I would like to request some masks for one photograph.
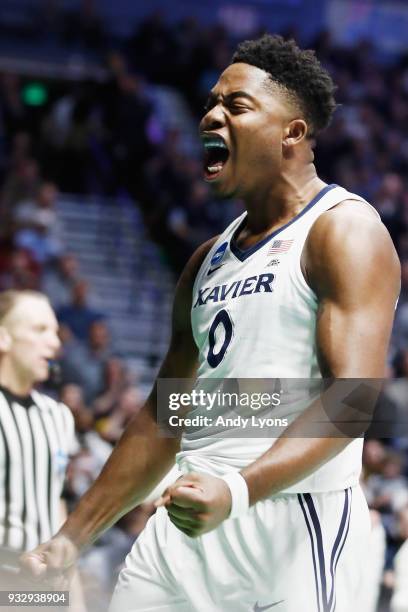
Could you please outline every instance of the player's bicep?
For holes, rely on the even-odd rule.
[[[376,378],[384,376],[386,358],[391,326],[391,318],[384,315],[384,311],[381,307],[377,308],[366,306],[351,310],[328,297],[322,302],[319,310],[316,337],[319,364],[323,375],[330,377]]]
[[[384,377],[386,359],[400,282],[400,272],[398,259],[388,233],[379,221],[362,216],[360,220],[341,213],[321,225],[321,239],[314,244],[314,262],[312,275],[319,301],[316,335],[319,363],[323,375],[339,377]]]

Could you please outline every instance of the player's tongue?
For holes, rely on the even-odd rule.
[[[204,142],[205,151],[204,149],[204,170],[206,178],[210,179],[216,177],[220,173],[228,159],[229,155],[228,149],[223,141],[219,139],[209,139]]]

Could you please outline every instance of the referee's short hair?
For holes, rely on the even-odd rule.
[[[25,297],[32,297],[45,300],[49,302],[48,298],[45,294],[38,291],[25,289],[25,290],[10,289],[0,293],[0,325],[8,313],[12,310],[19,300]]]

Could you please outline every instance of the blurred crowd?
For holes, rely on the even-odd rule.
[[[170,127],[158,110],[153,88],[159,85],[174,89],[185,102],[188,114],[198,121],[210,86],[230,59],[235,42],[221,26],[204,28],[191,18],[171,27],[156,13],[137,26],[132,36],[110,51],[102,23],[93,15],[75,27],[64,28],[50,13],[48,30],[63,36],[82,36],[82,41],[103,55],[105,79],[70,82],[62,80],[47,81],[48,99],[42,106],[30,106],[21,96],[26,77],[6,71],[0,77],[0,288],[34,288],[46,291],[58,315],[63,343],[58,377],[58,394],[73,412],[81,449],[70,464],[65,494],[72,505],[95,478],[132,415],[140,408],[143,400],[136,379],[130,375],[124,359],[115,352],[115,343],[110,332],[108,314],[93,307],[89,279],[83,278],[77,258],[64,243],[57,207],[60,192],[109,196],[128,194],[140,209],[150,238],[160,244],[176,274],[199,243],[223,229],[242,210],[239,201],[229,205],[215,201],[202,180],[202,159],[186,147],[182,128]],[[379,434],[365,445],[363,484],[378,533],[378,581],[385,610],[395,582],[394,561],[408,545],[408,442],[399,436],[398,422],[407,421],[408,363],[408,55],[397,57],[383,65],[372,42],[363,41],[353,48],[339,48],[327,31],[308,43],[331,72],[338,87],[338,109],[331,127],[317,139],[316,161],[320,176],[330,183],[338,183],[366,198],[376,207],[389,230],[402,261],[402,286],[389,359],[389,376],[383,402],[391,423],[391,436]],[[84,572],[91,567],[111,585],[115,571],[152,510],[146,505],[130,513],[89,552]]]

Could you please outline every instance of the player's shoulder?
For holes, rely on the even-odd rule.
[[[347,273],[359,270],[367,274],[372,270],[387,270],[389,275],[394,279],[397,287],[400,276],[400,264],[394,245],[387,229],[373,207],[366,202],[361,200],[345,199],[345,200],[321,214],[311,228],[307,238],[302,256],[302,268],[309,283],[314,288],[320,285],[322,280],[329,283],[330,277],[335,284],[339,278],[347,269]]]
[[[221,255],[225,250],[234,231],[247,213],[243,212],[242,214],[232,220],[226,228],[219,234],[214,236],[199,246],[192,255],[186,265],[181,276],[181,280],[194,284],[195,279],[205,259],[215,244],[220,240],[220,244],[216,253]]]
[[[345,223],[349,224],[350,228],[358,224],[370,225],[374,224],[379,226],[383,225],[379,215],[373,206],[364,200],[360,199],[349,199],[345,199],[322,213],[316,220],[311,229],[317,232],[323,228],[334,228]]]
[[[195,279],[200,268],[206,257],[220,236],[218,235],[211,238],[197,248],[188,261],[180,277],[178,285],[183,287],[185,286],[192,287]]]
[[[199,246],[190,258],[181,274],[176,287],[173,311],[173,323],[176,327],[190,330],[190,318],[189,313],[191,308],[192,298],[192,294],[195,280],[199,270],[207,255],[219,237],[215,236]]]
[[[220,235],[216,235],[208,240],[197,248],[190,261],[193,269],[197,273],[204,260],[214,245],[217,241]]]
[[[324,254],[331,256],[351,249],[356,253],[360,250],[384,249],[389,252],[390,256],[396,253],[388,231],[375,209],[367,201],[356,199],[346,199],[319,215],[310,229],[305,247],[310,255],[319,254],[319,258]]]

